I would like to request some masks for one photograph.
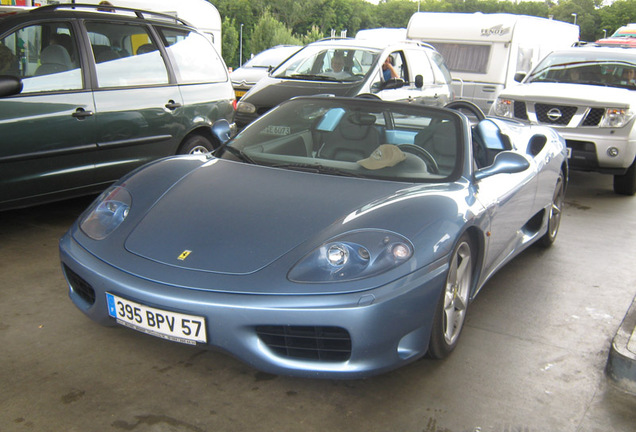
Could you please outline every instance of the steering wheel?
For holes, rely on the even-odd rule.
[[[466,111],[469,115],[468,116],[470,119],[471,115],[476,118],[478,123],[479,122],[485,119],[485,115],[481,109],[475,104],[471,102],[464,100],[457,100],[449,103],[444,106],[444,108],[453,109],[462,112]]]
[[[412,144],[399,144],[398,147],[401,150],[407,153],[413,154],[423,160],[428,168],[430,168],[431,173],[435,174],[439,174],[439,167],[436,161],[430,153],[426,150],[416,145]]]

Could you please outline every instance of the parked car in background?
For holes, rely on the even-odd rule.
[[[263,51],[259,53],[245,63],[239,68],[230,73],[230,76],[237,100],[239,99],[262,78],[264,77],[283,61],[300,49],[302,46],[292,45],[279,45]]]
[[[217,119],[231,120],[235,106],[234,94],[225,65],[208,38],[179,19],[166,15],[116,7],[101,12],[98,5],[59,4],[27,11],[21,10],[0,16],[0,76],[0,87],[13,87],[17,79],[21,84],[21,92],[0,99],[0,210],[36,204],[101,191],[123,175],[151,160],[179,153],[198,153],[214,149],[219,143],[209,130]]]
[[[98,198],[60,241],[60,257],[71,300],[88,318],[105,325],[122,325],[163,339],[225,351],[264,372],[318,378],[357,378],[377,374],[406,365],[428,353],[433,358],[445,358],[458,345],[469,304],[493,274],[531,244],[552,245],[558,232],[568,175],[564,140],[551,128],[483,117],[474,128],[465,115],[450,109],[361,98],[301,97],[284,102],[250,125],[213,154],[163,159],[127,176]],[[228,135],[221,120],[215,127],[223,137]]]
[[[400,42],[372,39],[367,40],[353,39],[326,39],[309,44],[289,58],[266,77],[259,81],[238,103],[235,120],[238,127],[242,128],[281,102],[295,96],[323,94],[331,94],[339,96],[361,96],[377,98],[388,101],[405,101],[434,106],[443,106],[453,99],[450,74],[441,55],[429,45],[413,41]],[[395,74],[384,75],[384,64],[390,58]]]
[[[634,76],[636,72],[636,50],[615,48],[591,47],[578,47],[551,53],[518,85],[508,88],[501,93],[491,111],[492,114],[509,117],[553,127],[566,139],[569,155],[569,164],[572,169],[614,174],[614,191],[619,194],[632,195],[636,193],[636,84]]]
[[[601,46],[608,46],[628,48],[636,48],[636,23],[632,23],[621,27],[609,37],[600,39],[595,42]]]

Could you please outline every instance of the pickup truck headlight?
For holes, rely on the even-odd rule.
[[[506,117],[510,117],[510,118],[514,117],[514,101],[510,99],[502,98],[497,98],[494,108],[494,114],[498,116]]]
[[[619,128],[624,126],[633,118],[634,114],[631,110],[622,108],[607,108],[603,117],[600,123],[600,127]]]

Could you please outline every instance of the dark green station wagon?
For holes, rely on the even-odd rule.
[[[214,149],[219,144],[209,129],[218,120],[231,121],[235,107],[234,94],[226,66],[209,39],[184,22],[168,15],[117,7],[102,10],[97,6],[65,4],[15,12],[0,11],[0,210],[27,206],[102,191],[109,184],[144,163],[167,155],[200,153]]]

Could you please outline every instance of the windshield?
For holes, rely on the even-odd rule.
[[[618,51],[614,53],[584,51],[582,52],[554,53],[546,57],[533,71],[526,81],[527,83],[538,82],[569,83],[616,87],[622,87],[630,89],[636,89],[636,82],[634,76],[636,69],[636,55],[626,55]]]
[[[221,158],[287,169],[334,175],[403,181],[430,182],[449,181],[458,177],[463,162],[462,121],[456,112],[417,105],[390,103],[368,99],[326,98],[306,97],[285,102],[250,125],[234,138],[222,154]]]
[[[274,67],[280,64],[284,60],[302,47],[298,46],[285,46],[283,47],[275,47],[261,52],[245,63],[242,67],[265,68]]]
[[[308,46],[297,53],[278,68],[272,75],[277,78],[283,78],[305,80],[338,81],[354,82],[364,79],[373,67],[379,54],[380,50],[327,47],[323,46]]]

